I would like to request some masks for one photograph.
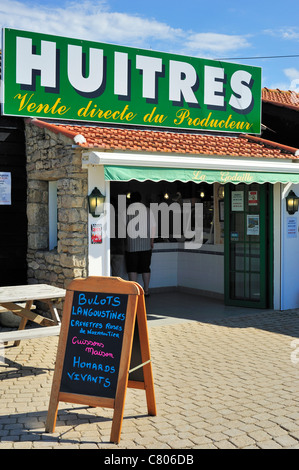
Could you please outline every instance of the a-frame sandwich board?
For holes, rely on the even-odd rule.
[[[156,416],[156,405],[148,335],[145,303],[143,290],[139,284],[114,277],[100,277],[93,276],[83,279],[74,279],[67,288],[64,306],[54,374],[46,424],[46,432],[54,432],[57,416],[59,402],[67,402],[99,407],[105,407],[114,409],[110,439],[111,442],[119,443],[123,418],[126,392],[128,387],[145,390],[149,415]],[[138,371],[143,373],[138,375]]]

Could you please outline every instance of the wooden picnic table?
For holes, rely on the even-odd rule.
[[[63,300],[66,293],[65,289],[45,284],[34,284],[30,285],[25,285],[0,287],[0,306],[22,318],[21,320],[18,331],[0,332],[0,342],[15,341],[14,345],[18,346],[21,339],[30,339],[36,337],[58,335],[60,331],[60,319],[57,310],[56,304]],[[48,305],[52,318],[48,318],[36,313],[32,310],[32,306],[35,301],[39,301]],[[39,328],[25,329],[28,319],[44,328]],[[25,307],[23,305],[25,301]]]

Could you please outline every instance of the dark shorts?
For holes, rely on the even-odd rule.
[[[125,252],[126,266],[127,272],[136,272],[140,274],[143,273],[147,273],[151,272],[150,269],[152,250],[151,250],[146,251],[130,252]]]

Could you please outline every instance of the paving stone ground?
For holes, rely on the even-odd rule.
[[[64,403],[60,404],[55,432],[51,434],[44,433],[53,375],[58,338],[53,337],[24,341],[17,347],[5,346],[4,351],[5,362],[0,364],[0,449],[34,449],[63,448],[82,449],[86,448],[107,449],[279,449],[299,448],[299,362],[295,351],[299,346],[299,310],[283,312],[266,312],[208,323],[189,321],[164,325],[149,326],[149,331],[158,415],[154,417],[148,416],[144,391],[128,389],[120,445],[109,443],[112,414],[112,410]]]

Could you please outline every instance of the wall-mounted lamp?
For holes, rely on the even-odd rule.
[[[297,197],[295,193],[291,190],[286,198],[286,207],[287,211],[290,215],[293,214],[298,211],[299,197]]]
[[[105,197],[97,187],[95,187],[92,191],[90,195],[88,197],[89,213],[95,217],[99,217],[104,211],[104,207]]]
[[[163,197],[164,197],[165,200],[168,200],[169,198],[170,197],[168,192],[165,192]]]
[[[218,188],[218,197],[219,199],[223,199],[224,197],[224,193],[225,195],[224,190],[224,186],[222,185],[221,184]]]

